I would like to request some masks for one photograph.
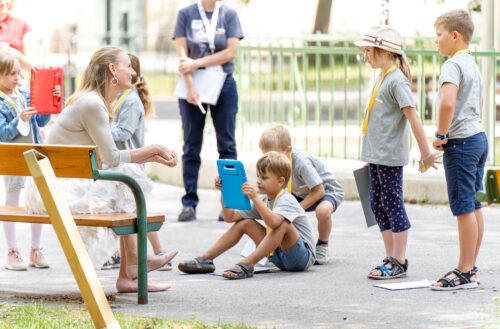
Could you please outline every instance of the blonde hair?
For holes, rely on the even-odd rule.
[[[268,151],[270,150],[283,152],[289,147],[291,146],[291,136],[287,128],[281,125],[272,125],[265,129],[262,134],[259,142],[259,146],[262,151]]]
[[[66,106],[71,104],[84,94],[93,91],[97,93],[103,100],[108,110],[111,122],[112,118],[111,104],[106,101],[106,97],[108,93],[108,82],[110,77],[109,64],[116,63],[119,54],[125,51],[119,47],[109,46],[105,46],[94,52],[89,63],[83,72],[79,86],[75,92],[70,96],[66,102]]]
[[[283,177],[285,180],[283,186],[286,186],[290,178],[292,171],[291,163],[287,157],[282,153],[274,151],[270,151],[265,154],[258,160],[256,165],[257,173],[262,176],[268,171],[274,174],[278,177]]]
[[[136,72],[136,76],[132,78],[132,83],[137,91],[144,107],[145,117],[151,116],[154,112],[150,93],[148,84],[144,77],[142,76],[141,71],[141,67],[139,58],[135,55],[131,53],[127,53],[131,61],[132,68]]]
[[[471,18],[470,14],[466,11],[462,9],[455,9],[442,14],[435,20],[434,26],[441,25],[444,29],[450,33],[456,31],[461,34],[465,42],[469,43],[472,37],[474,30],[474,25]]]
[[[410,67],[407,58],[402,55],[382,49],[377,47],[373,47],[374,51],[374,56],[377,57],[382,55],[382,53],[385,53],[392,57],[392,59],[400,61],[399,62],[399,67],[410,83],[411,85],[412,80]]]
[[[20,63],[19,62],[17,56],[12,53],[5,51],[0,51],[0,76],[4,76],[10,74],[16,62]]]

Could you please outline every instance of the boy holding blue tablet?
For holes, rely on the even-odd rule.
[[[213,246],[195,259],[179,263],[179,269],[187,274],[198,273],[209,273],[215,270],[213,260],[239,242],[243,235],[247,233],[257,246],[256,250],[247,257],[223,273],[223,277],[230,279],[241,279],[253,277],[253,266],[261,259],[266,256],[279,268],[286,271],[305,271],[315,262],[314,239],[313,233],[308,219],[303,209],[294,197],[286,191],[287,183],[291,175],[291,164],[284,154],[276,152],[268,152],[257,161],[257,187],[263,196],[259,196],[252,185],[247,182],[242,185],[242,191],[251,201],[251,210],[241,210],[227,209],[222,202],[224,218],[226,222],[234,223],[229,230],[220,237]],[[218,176],[215,181],[215,187],[221,190],[221,182]],[[255,219],[261,219],[266,223],[267,229],[258,223]]]

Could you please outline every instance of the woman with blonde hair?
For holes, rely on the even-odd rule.
[[[114,119],[111,125],[111,130],[113,138],[119,150],[129,149],[128,150],[139,148],[144,146],[145,132],[145,119],[153,114],[153,108],[148,83],[141,73],[141,67],[139,58],[135,55],[130,53],[128,55],[131,61],[132,67],[136,74],[132,79],[132,87],[121,92],[114,102],[112,108]],[[155,254],[159,256],[166,254],[161,244],[158,231],[147,233],[147,235]],[[116,268],[120,268],[121,256],[120,252],[118,249],[101,267],[103,270]],[[172,264],[169,262],[157,270],[167,271],[172,269]],[[176,255],[178,251],[171,251],[170,254]]]
[[[117,47],[107,46],[95,51],[82,76],[79,88],[68,100],[65,108],[58,117],[50,131],[46,143],[51,144],[97,145],[105,167],[128,174],[135,178],[147,194],[151,184],[138,164],[149,162],[157,162],[173,168],[177,163],[177,154],[160,144],[153,144],[134,149],[118,150],[113,139],[110,126],[113,116],[111,105],[121,91],[132,87],[132,80],[136,75],[127,52]],[[135,204],[132,192],[121,183],[108,181],[93,181],[81,179],[59,179],[60,185],[67,198],[72,213],[123,212],[135,211]],[[116,284],[118,292],[137,292],[137,260],[135,235],[120,236],[120,246],[122,258],[119,274]],[[111,247],[104,242],[115,240],[110,238],[109,230],[83,227],[79,230],[88,249],[100,248],[100,259],[105,258]],[[35,213],[46,211],[35,187],[27,192],[26,207]],[[148,255],[148,271],[154,270],[163,266],[176,255],[167,254],[162,256]],[[148,284],[148,291],[161,291],[170,288],[168,284],[158,284],[151,281]],[[96,251],[96,257],[91,257],[95,261],[99,259]]]

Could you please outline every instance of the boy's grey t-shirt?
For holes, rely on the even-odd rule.
[[[403,113],[402,109],[406,107],[415,107],[410,84],[408,80],[401,70],[398,68],[386,76],[378,92],[374,103],[370,113],[369,118],[366,135],[363,136],[361,160],[368,163],[390,166],[403,166],[409,163],[409,128],[408,121]]]
[[[458,90],[452,122],[449,131],[449,139],[470,137],[485,130],[481,122],[480,115],[482,104],[482,79],[478,68],[470,54],[464,53],[460,53],[446,61],[442,66],[439,81],[439,91],[436,105],[440,106],[442,87],[444,83],[451,83],[457,86]]]
[[[333,174],[329,171],[327,169],[324,163],[317,157],[305,151],[294,148],[292,148],[292,165],[293,169],[292,176],[292,193],[301,198],[305,198],[310,192],[313,187],[322,183],[325,191],[325,195],[330,195],[335,200],[337,209],[344,197],[344,189],[335,179]]]
[[[315,241],[312,228],[305,212],[293,195],[285,191],[277,200],[273,210],[274,199],[268,202],[268,208],[272,210],[273,212],[282,216],[294,225],[309,251],[309,261],[306,269],[315,263]],[[238,210],[239,214],[244,218],[261,219],[261,216],[252,201],[252,206],[250,210]],[[265,203],[266,196],[262,196],[262,199]]]
[[[184,37],[187,39],[188,51],[188,57],[195,59],[204,57],[210,54],[210,49],[204,26],[196,3],[179,11],[173,36],[173,40],[177,37]],[[223,50],[227,48],[227,38],[233,38],[241,39],[244,37],[238,16],[236,10],[221,4],[218,19],[216,26],[215,45],[215,52]],[[228,74],[233,73],[235,66],[234,60],[230,60],[222,65],[224,72]],[[214,12],[206,12],[207,17],[210,21]]]
[[[117,126],[130,132],[132,135],[130,139],[124,142],[119,141],[115,141],[118,149],[123,150],[129,150],[139,148],[144,146],[145,141],[144,106],[138,94],[137,90],[133,89],[123,100],[119,106],[115,114],[114,122]],[[122,91],[118,96],[117,99],[119,99],[123,93]]]

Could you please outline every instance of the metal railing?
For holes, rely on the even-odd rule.
[[[258,150],[258,137],[264,128],[273,123],[285,124],[291,131],[294,145],[307,150],[322,157],[359,158],[361,147],[361,126],[364,110],[374,76],[373,70],[364,63],[362,54],[352,43],[353,38],[332,39],[324,36],[309,36],[304,38],[264,40],[250,40],[241,44],[237,59],[237,70],[235,76],[239,92],[239,107],[237,135],[239,148],[250,150]],[[412,74],[412,87],[417,106],[417,110],[424,124],[427,136],[430,142],[435,130],[437,106],[436,101],[440,68],[445,59],[436,50],[420,49],[424,47],[434,49],[432,38],[406,39],[406,43],[418,48],[405,49],[405,53],[410,63]],[[496,90],[500,52],[473,52],[472,53],[480,67],[482,58],[490,58],[494,60],[493,71],[493,90]],[[496,123],[496,112],[500,107],[498,91],[493,93],[493,110]],[[416,143],[412,143],[410,158],[417,161],[420,157]],[[495,156],[490,157],[491,165],[500,162],[500,151],[495,148]],[[489,142],[496,146],[496,138]]]

